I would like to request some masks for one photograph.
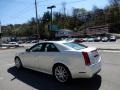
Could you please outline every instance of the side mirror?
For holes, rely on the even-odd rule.
[[[26,49],[26,52],[30,52],[30,50],[28,49]]]

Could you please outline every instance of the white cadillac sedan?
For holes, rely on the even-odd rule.
[[[96,74],[101,70],[101,58],[96,48],[88,47],[81,44],[74,43],[70,42],[62,41],[43,41],[43,42],[36,44],[30,48],[28,49],[24,52],[16,54],[15,59],[15,66],[19,69],[23,67],[31,69],[49,74],[53,75],[56,79],[57,80],[62,83],[68,82],[70,79],[79,78],[90,78],[94,76]]]

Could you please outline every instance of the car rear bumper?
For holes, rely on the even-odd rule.
[[[90,78],[101,71],[101,61],[97,62],[99,63],[93,64],[91,65],[86,67],[86,71],[87,71],[85,74],[85,78]]]
[[[87,66],[85,67],[85,71],[84,72],[80,72],[72,73],[72,78],[89,78],[93,77],[93,76],[101,71],[101,57],[98,62],[89,66]]]

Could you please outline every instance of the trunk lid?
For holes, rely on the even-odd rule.
[[[82,52],[86,52],[87,53],[90,60],[90,64],[94,64],[99,62],[100,56],[97,49],[95,48],[89,47],[81,50]],[[85,57],[84,58],[85,60]]]

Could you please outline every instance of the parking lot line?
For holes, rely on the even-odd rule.
[[[108,50],[100,50],[103,52],[111,52],[116,53],[120,53],[120,51]]]
[[[0,80],[3,80],[5,78],[1,77],[0,76]]]

